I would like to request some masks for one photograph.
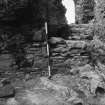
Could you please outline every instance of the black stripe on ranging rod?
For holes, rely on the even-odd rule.
[[[48,61],[48,76],[51,77],[51,68],[50,57],[50,53],[48,40],[48,24],[49,23],[45,22],[45,26],[46,36],[47,47],[47,51]]]

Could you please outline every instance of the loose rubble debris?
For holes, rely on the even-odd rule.
[[[88,70],[83,72],[82,73],[81,71],[79,75],[67,75],[57,74],[53,76],[51,80],[50,80],[46,77],[40,77],[36,79],[26,81],[23,89],[22,87],[18,88],[17,89],[16,93],[14,97],[8,97],[6,103],[6,105],[34,105],[32,104],[39,105],[76,105],[87,105],[96,103],[98,105],[102,103],[100,102],[104,102],[105,94],[104,96],[105,90],[104,86],[99,84],[103,84],[101,83],[104,82],[100,76],[93,71]],[[28,86],[27,84],[28,82]],[[103,103],[102,105],[104,105]]]

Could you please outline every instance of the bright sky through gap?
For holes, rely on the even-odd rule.
[[[75,5],[73,0],[62,0],[62,2],[66,9],[67,9],[66,14],[67,15],[65,15],[68,22],[68,24],[75,23]]]

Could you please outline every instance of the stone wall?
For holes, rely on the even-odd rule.
[[[95,5],[94,0],[76,0],[78,1],[74,0],[75,1],[76,11],[76,23],[80,24],[85,23],[89,23],[89,21],[91,21],[94,17],[94,3]]]
[[[82,23],[83,14],[81,13],[83,12],[82,7],[82,0],[77,0],[79,1],[75,1],[75,4],[76,8],[75,6],[76,16],[76,23],[79,23],[77,24]]]
[[[71,31],[70,37],[66,40],[60,37],[60,40],[59,38],[53,41],[59,40],[58,41],[55,45],[55,47],[51,49],[52,56],[51,57],[52,65],[52,69],[56,71],[58,68],[58,71],[63,71],[64,73],[65,69],[67,69],[69,70],[74,67],[83,66],[87,64],[91,64],[90,55],[91,55],[92,58],[96,58],[94,60],[95,62],[97,58],[99,60],[97,61],[102,61],[102,58],[104,63],[104,57],[105,47],[104,42],[105,44],[105,35],[104,37],[105,31],[105,9],[104,11],[105,5],[105,1],[103,0],[96,0],[95,2],[92,0],[77,0],[79,1],[75,1],[76,9],[76,19],[78,24],[76,24],[69,26]],[[28,53],[27,55],[27,59],[31,60],[30,61],[34,60],[33,67],[34,68],[39,68],[47,70],[48,61],[47,56],[46,47],[44,46],[41,50],[41,46],[40,48],[38,48],[36,43],[34,43],[30,48]],[[52,7],[54,6],[53,4],[50,8],[50,24],[59,24],[59,27],[62,23],[66,23],[65,22],[64,14],[62,14],[62,18],[63,19],[59,20],[58,14],[59,15],[61,11],[56,11],[56,13],[57,15],[54,14],[53,8],[57,9],[59,8]],[[89,23],[94,17],[95,15],[95,22],[94,26],[89,24],[82,24],[85,23]],[[88,44],[90,44],[91,48],[89,46],[89,48],[93,50],[93,51],[87,49]],[[54,3],[59,7],[54,0],[52,0],[51,3]],[[90,53],[92,52],[92,56]],[[62,11],[63,13],[65,12],[63,11]],[[93,11],[95,10],[95,12]],[[58,19],[59,21],[57,21]],[[94,36],[95,34],[95,38]],[[60,5],[61,7],[61,4]],[[94,8],[95,6],[95,9]]]
[[[8,37],[9,35],[12,37],[9,37],[9,42],[7,37],[6,41],[4,38],[2,42],[0,42],[0,48],[4,50],[8,47],[8,48],[13,49],[15,53],[16,46],[15,48],[8,46],[11,45],[16,45],[17,42],[22,46],[20,43],[20,40],[16,41],[15,40],[15,39],[19,39],[19,35],[24,37],[30,36],[30,32],[32,36],[33,33],[37,42],[40,39],[38,39],[40,35],[39,34],[35,34],[36,30],[40,31],[43,26],[44,26],[44,23],[46,20],[47,15],[49,19],[49,24],[56,25],[62,26],[60,25],[65,24],[66,24],[65,12],[66,12],[64,7],[63,6],[61,2],[61,0],[26,0],[14,0],[16,1],[8,0],[4,0],[0,1],[0,41],[2,40],[1,35],[4,36],[4,32]],[[37,54],[36,48],[34,48],[34,53],[29,55],[28,58],[32,58],[33,59],[33,57],[30,57],[33,56],[34,55],[34,58],[37,58],[35,54]],[[4,43],[6,43],[5,49],[1,48]],[[40,62],[45,62],[42,60],[40,60],[41,58],[38,61],[40,66]],[[5,64],[5,57],[4,60],[1,61],[2,62],[3,62],[5,66],[6,62]],[[11,61],[7,68],[8,69],[11,64]],[[1,54],[0,56],[1,58],[3,54]],[[43,66],[46,66],[46,64],[43,64]],[[4,66],[1,65],[2,69]],[[36,67],[36,62],[35,65],[34,63],[35,67]],[[40,56],[44,55],[42,54],[43,55],[38,55]],[[40,47],[39,51],[41,49]],[[16,54],[19,55],[19,54],[20,53]],[[21,37],[20,39],[22,39]],[[28,40],[29,42],[29,39]]]
[[[105,43],[105,1],[103,0],[99,1],[101,0],[96,0],[95,14],[95,19],[96,17],[95,22],[95,35],[99,37],[99,39]]]

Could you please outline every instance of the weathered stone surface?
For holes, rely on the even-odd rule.
[[[96,71],[92,71],[90,65],[86,65],[86,66],[79,68],[81,72],[80,75],[65,75],[57,74],[52,77],[50,81],[47,77],[39,77],[32,80],[28,80],[25,84],[25,88],[17,88],[18,90],[16,93],[15,97],[8,99],[5,105],[34,105],[32,104],[38,105],[42,105],[40,104],[47,105],[45,104],[52,105],[69,105],[73,103],[76,104],[82,103],[83,104],[87,104],[92,103],[92,104],[97,102],[100,103],[104,102],[104,97],[100,98],[102,99],[97,101],[95,100],[100,99],[91,95],[91,92],[95,91],[98,86],[100,86],[99,84],[103,81],[101,77]],[[92,98],[89,98],[90,97]]]
[[[64,63],[71,66],[72,67],[79,66],[83,66],[88,63],[88,61],[87,57],[82,56],[84,57],[82,57],[78,56],[76,57],[75,57],[71,59],[67,59]]]
[[[52,67],[53,67],[59,70],[61,69],[60,66],[61,65],[62,65],[61,67],[66,69],[67,71],[68,67],[70,69],[72,67],[84,66],[86,64],[90,62],[90,60],[89,56],[90,56],[87,51],[91,52],[89,51],[92,51],[87,48],[92,48],[92,44],[94,40],[93,39],[94,34],[93,33],[93,25],[86,24],[82,24],[76,25],[77,24],[72,24],[70,25],[72,34],[69,38],[72,38],[69,40],[64,40],[62,39],[61,41],[59,40],[57,44],[57,39],[56,38],[52,38],[52,44],[54,44],[57,46],[52,48],[51,47],[51,52],[52,58],[51,56],[52,63]],[[62,42],[64,43],[59,43]],[[75,37],[76,35],[76,39]],[[77,38],[78,36],[78,40]],[[62,38],[58,38],[60,39]]]
[[[16,96],[15,95],[15,90],[13,86],[11,85],[4,85],[6,86],[0,87],[0,98],[8,98]]]
[[[78,68],[78,66],[71,69],[70,72],[70,73],[74,74],[83,72],[87,71],[91,71],[93,68],[88,64],[87,64],[83,66],[79,66]]]
[[[65,44],[65,40],[63,38],[59,37],[51,37],[49,41],[51,44]]]
[[[19,102],[16,101],[15,98],[10,98],[10,100],[9,98],[5,104],[6,105],[19,105]]]
[[[98,36],[101,41],[105,42],[104,39],[105,41],[104,33],[105,35],[105,13],[104,15],[105,10],[104,9],[105,5],[105,1],[104,0],[98,1],[100,0],[95,0],[96,4],[95,11],[95,16],[96,20],[95,21],[95,35]]]
[[[69,39],[77,40],[92,40],[92,38],[94,35],[94,28],[92,23],[92,25],[88,24],[83,24],[75,25],[77,24],[73,24],[69,26],[71,31],[71,36],[70,34]],[[89,39],[89,38],[90,38],[91,39]]]
[[[78,22],[75,22],[80,24],[81,23],[87,23],[94,18],[94,3],[95,5],[94,0],[74,0],[76,5],[76,21]]]
[[[70,50],[66,47],[59,47],[57,48],[56,48],[52,51],[54,52],[58,52],[63,53],[68,51]]]
[[[10,66],[12,63],[12,58],[10,54],[4,54],[0,55],[0,60],[1,58],[0,65],[1,72],[4,72],[6,70],[10,70]]]
[[[79,41],[67,40],[66,42],[69,48],[80,48],[82,49],[88,44],[84,41]]]
[[[52,80],[48,80],[46,77],[42,77],[41,80],[41,84],[43,89],[37,89],[35,88],[31,91],[26,91],[26,95],[27,94],[26,96],[24,94],[24,98],[25,96],[26,98],[24,99],[27,100],[27,96],[28,95],[28,99],[30,100],[30,104],[32,102],[38,104],[37,102],[40,102],[38,101],[46,103],[46,101],[42,101],[37,98],[40,97],[45,100],[48,100],[50,97],[51,95],[52,100],[53,98],[55,103],[55,100],[53,96],[54,95],[57,100],[60,99],[59,102],[60,100],[61,104],[62,105],[62,102],[68,103],[72,102],[76,102],[76,100],[77,100],[84,103],[84,102],[83,98],[84,99],[90,94],[88,88],[94,89],[93,88],[92,86],[91,88],[92,85],[93,86],[92,81],[94,80],[90,81],[89,80],[86,82],[86,80],[77,78],[77,79],[70,76],[58,76],[57,78],[57,74]],[[89,82],[91,83],[90,87],[89,87],[87,88],[84,86],[89,84]],[[35,96],[37,100],[38,99],[37,101],[34,100],[33,102],[32,100]],[[33,90],[34,94],[32,96],[32,92]],[[46,97],[45,99],[43,96],[44,94]],[[50,105],[50,100],[48,102],[49,104],[47,105]],[[47,97],[49,94],[49,98]],[[95,90],[96,87],[94,87]],[[52,92],[49,91],[52,90]],[[94,79],[94,74],[93,77]],[[47,88],[48,90],[45,89]],[[31,96],[31,100],[30,98]],[[84,72],[85,74],[85,71]],[[90,73],[91,75],[91,72]]]

